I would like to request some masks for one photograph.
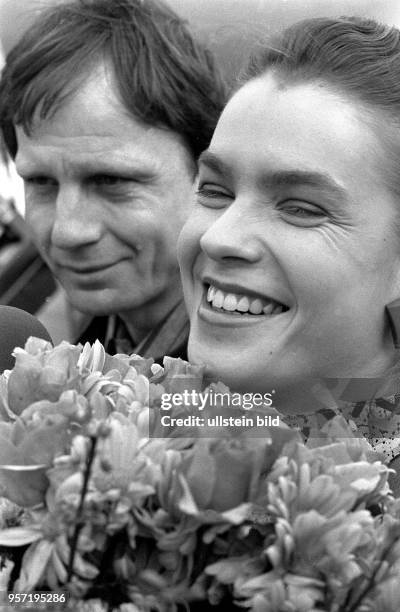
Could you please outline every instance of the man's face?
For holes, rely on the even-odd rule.
[[[52,119],[37,122],[30,137],[19,127],[17,133],[18,141],[17,168],[25,183],[27,220],[33,231],[34,238],[47,262],[66,290],[70,300],[75,307],[90,314],[129,313],[148,307],[159,307],[161,317],[179,300],[180,285],[176,254],[177,237],[189,210],[194,172],[193,160],[179,135],[165,129],[149,126],[135,120],[123,107],[113,90],[112,81],[103,69],[96,72],[57,112]]]
[[[202,155],[195,208],[181,235],[179,248],[184,288],[191,319],[189,355],[197,363],[207,363],[212,374],[235,388],[251,390],[274,386],[283,388],[307,378],[361,376],[374,376],[388,366],[393,356],[393,349],[384,314],[386,304],[400,295],[398,238],[394,229],[398,206],[384,181],[383,156],[378,140],[354,105],[321,86],[303,84],[281,88],[271,74],[245,85],[232,99],[221,116],[208,151]]]

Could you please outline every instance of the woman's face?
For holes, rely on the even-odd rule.
[[[179,247],[184,289],[191,320],[189,354],[192,362],[208,364],[210,373],[239,391],[279,388],[310,378],[343,377],[367,377],[381,374],[393,361],[393,347],[385,316],[385,304],[400,296],[400,240],[396,234],[398,206],[385,180],[385,160],[378,139],[354,103],[317,84],[280,85],[271,74],[246,84],[230,101],[221,117],[208,150],[202,155],[194,210],[181,235]]]

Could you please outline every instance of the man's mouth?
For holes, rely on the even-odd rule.
[[[225,312],[240,315],[278,315],[289,310],[289,307],[271,298],[249,296],[241,293],[226,292],[218,288],[213,285],[209,285],[208,287],[206,300],[212,308]]]
[[[73,273],[79,275],[90,275],[105,271],[115,266],[118,261],[112,261],[114,262],[109,262],[89,264],[80,265],[78,264],[72,264],[66,263],[58,264],[59,268],[63,269],[70,273]]]

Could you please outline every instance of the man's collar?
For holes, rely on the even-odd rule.
[[[181,299],[162,321],[154,328],[149,333],[142,341],[137,344],[130,334],[122,319],[117,316],[109,317],[105,341],[106,350],[115,353],[137,353],[144,357],[152,357],[157,361],[162,361],[163,356],[168,355],[175,355],[186,343],[189,332],[189,323],[184,303]]]

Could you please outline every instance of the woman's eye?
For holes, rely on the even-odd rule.
[[[226,205],[226,199],[232,200],[232,195],[224,189],[219,187],[215,185],[209,184],[211,185],[203,185],[198,188],[196,192],[197,200],[200,204],[211,207],[222,207]]]
[[[285,215],[290,218],[291,222],[306,225],[310,225],[317,224],[326,218],[327,214],[323,209],[310,203],[298,201],[287,201],[279,206],[279,210]]]

